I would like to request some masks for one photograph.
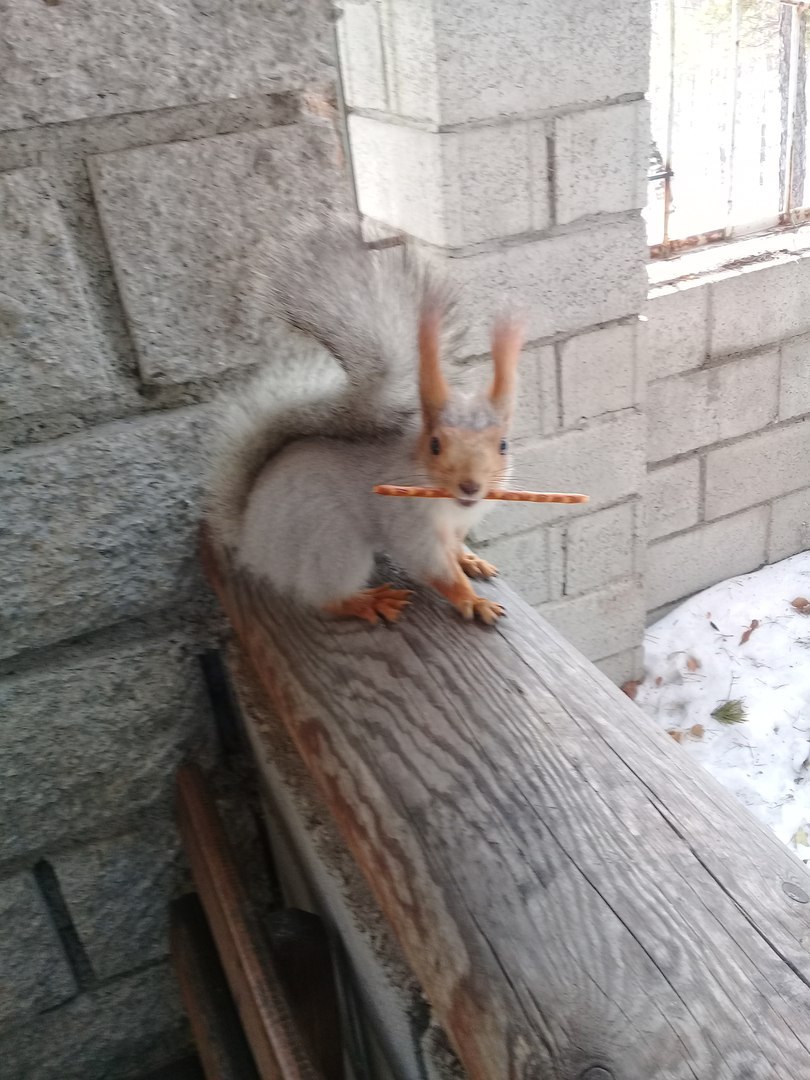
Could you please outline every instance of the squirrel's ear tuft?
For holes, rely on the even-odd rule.
[[[492,403],[498,412],[507,417],[511,414],[516,385],[517,367],[524,338],[524,325],[522,320],[512,316],[499,318],[494,325],[492,336],[492,356],[494,368],[494,376],[489,395]]]
[[[449,388],[441,369],[440,350],[441,324],[439,311],[434,308],[423,310],[420,320],[419,331],[419,386],[422,408],[426,418],[432,422],[445,407],[449,397]]]

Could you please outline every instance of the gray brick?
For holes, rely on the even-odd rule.
[[[530,346],[524,350],[520,363],[519,384],[515,412],[512,424],[511,442],[514,446],[554,432],[558,428],[557,413],[556,360],[553,346]],[[487,386],[492,377],[491,361],[487,358],[483,361],[467,364],[460,368],[454,378],[454,382],[461,387],[477,388]]]
[[[734,444],[709,452],[707,459],[706,492],[706,518],[719,517],[780,495],[787,494],[810,485],[810,422],[804,420],[786,427],[762,433]]]
[[[464,5],[443,0],[412,0],[391,6],[391,19],[386,27],[390,67],[397,92],[396,107],[402,114],[453,123],[553,108],[575,102],[597,102],[646,89],[648,78],[648,6],[638,0],[620,0],[608,10],[547,3],[530,5],[514,0],[499,3],[496,10],[487,0],[469,0]]]
[[[640,646],[635,648],[625,650],[606,658],[596,661],[596,666],[613,682],[618,686],[629,680],[642,678],[644,670],[644,649]]]
[[[96,3],[31,4],[24,0],[5,0],[0,28],[0,51],[5,56],[0,71],[0,130],[190,104],[296,88],[311,83],[331,83],[334,78],[331,54],[332,31],[327,5],[320,0],[306,0],[293,4],[261,4],[209,0],[203,10],[194,4],[166,4],[156,0],[144,0],[135,7],[123,0]]]
[[[99,155],[91,159],[91,176],[121,295],[136,346],[142,376],[148,383],[176,383],[218,375],[232,367],[261,361],[274,348],[293,348],[293,337],[266,317],[260,277],[252,272],[261,262],[261,248],[290,221],[346,208],[349,191],[342,169],[342,152],[333,129],[315,123],[284,126],[266,131],[227,135]]]
[[[338,22],[338,43],[341,61],[341,74],[345,101],[350,107],[383,110],[388,107],[388,99],[382,42],[379,7],[378,3],[343,1]]]
[[[648,388],[647,411],[649,422],[649,457],[651,461],[666,459],[693,449],[763,428],[776,417],[778,396],[778,352],[769,352],[657,381]]]
[[[642,641],[644,629],[644,609],[642,588],[636,580],[616,583],[576,598],[568,599],[541,606],[538,610],[548,621],[589,659],[594,660],[613,655],[618,651],[638,647]]]
[[[646,513],[648,540],[652,541],[674,532],[686,529],[697,523],[699,519],[700,491],[700,462],[696,456],[652,471],[648,473],[644,504]]]
[[[562,555],[559,539],[549,529],[537,528],[531,532],[511,537],[502,538],[479,548],[481,555],[498,567],[499,573],[509,581],[530,604],[540,604],[560,595],[559,573]]]
[[[79,849],[52,859],[71,917],[97,977],[104,980],[160,959],[168,954],[168,906],[186,883],[177,835],[167,822],[162,828],[121,836]]]
[[[0,679],[0,713],[14,720],[0,728],[0,860],[20,856],[31,851],[55,849],[68,838],[92,837],[114,819],[122,820],[155,804],[164,808],[172,794],[175,768],[185,755],[205,751],[212,739],[211,719],[196,663],[168,640],[146,645],[133,645],[83,660],[73,660]]]
[[[471,354],[487,351],[492,317],[505,302],[526,313],[526,334],[529,341],[558,334],[570,333],[640,312],[645,302],[647,286],[643,260],[644,238],[638,221],[618,221],[583,232],[573,232],[450,260],[449,269],[462,287],[462,306],[469,328],[467,347]]]
[[[624,504],[576,519],[567,527],[567,546],[565,588],[567,595],[573,596],[601,586],[614,579],[632,576],[635,571],[635,554],[637,541],[634,504]]]
[[[32,1013],[55,1007],[75,994],[76,986],[49,913],[31,874],[25,873],[0,882],[0,973],[0,1029]]]
[[[713,355],[724,355],[756,348],[810,331],[810,308],[806,301],[810,284],[810,258],[791,257],[780,263],[760,265],[742,271],[728,272],[711,284],[712,312],[711,351]]]
[[[49,644],[154,609],[171,606],[201,588],[196,552],[199,512],[197,505],[203,471],[200,444],[210,419],[208,410],[195,408],[97,427],[91,431],[0,457],[0,592],[4,599],[0,619],[0,657],[25,648]]]
[[[775,501],[772,505],[771,531],[768,554],[768,562],[775,562],[802,551],[810,549],[810,489],[806,489]]]
[[[180,1058],[192,1049],[191,1039],[176,984],[167,966],[161,965],[107,984],[0,1036],[0,1059],[3,1063],[3,1075],[10,1080],[123,1080],[143,1075]]]
[[[804,337],[782,344],[779,413],[780,419],[787,419],[799,416],[810,412],[810,337]]]
[[[644,435],[644,419],[632,410],[610,416],[589,426],[545,439],[532,446],[519,449],[515,456],[515,480],[523,487],[539,490],[580,491],[590,495],[590,502],[585,507],[519,504],[497,507],[484,521],[478,531],[478,540],[490,539],[528,529],[548,521],[565,520],[615,502],[643,490],[645,480]]]
[[[613,213],[642,208],[646,202],[646,191],[642,183],[646,175],[650,141],[648,106],[646,102],[630,102],[596,109],[570,113],[555,121],[555,171],[556,221],[563,225],[581,217],[599,213]]]
[[[523,122],[457,132],[438,133],[354,114],[348,119],[359,208],[364,215],[433,244],[454,247],[512,235],[547,226],[549,219],[545,135],[542,124]]]
[[[126,391],[125,385],[114,369],[88,301],[90,289],[52,184],[43,170],[31,168],[0,176],[0,290],[0,421],[77,405],[92,397],[106,397]]]
[[[697,367],[703,362],[707,353],[709,285],[702,281],[659,287],[651,292],[645,312],[648,319],[647,350],[649,382],[658,379]]]
[[[636,327],[630,323],[609,327],[577,336],[560,345],[563,413],[563,426],[571,426],[586,418],[629,407],[636,403],[635,375],[636,363]]]
[[[657,542],[649,546],[647,556],[647,606],[652,610],[671,601],[679,600],[725,579],[757,569],[765,560],[768,508],[761,507]]]

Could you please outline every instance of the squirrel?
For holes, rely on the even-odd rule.
[[[499,603],[478,595],[469,579],[489,579],[498,571],[465,548],[465,538],[487,511],[486,493],[505,484],[510,470],[508,438],[523,331],[517,319],[502,317],[494,324],[491,352],[494,371],[490,385],[470,395],[450,386],[441,363],[457,352],[461,338],[454,289],[407,246],[370,249],[352,228],[332,226],[289,244],[271,261],[266,288],[272,314],[307,336],[309,353],[275,357],[260,380],[224,415],[213,452],[206,518],[214,539],[233,555],[236,565],[270,584],[277,593],[332,616],[355,617],[373,623],[398,621],[413,592],[388,585],[370,587],[377,555],[386,555],[413,579],[438,591],[466,619],[493,625],[505,612]],[[454,499],[384,499],[371,491],[380,482],[400,484],[430,483],[449,490]]]

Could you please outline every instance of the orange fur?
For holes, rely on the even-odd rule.
[[[423,313],[419,328],[419,355],[420,359],[419,386],[421,403],[426,424],[433,424],[440,413],[447,403],[449,396],[449,389],[441,369],[440,348],[440,315],[435,309]]]
[[[494,326],[492,337],[492,354],[494,369],[494,376],[489,396],[494,408],[508,420],[511,416],[515,393],[518,363],[523,342],[524,331],[522,323],[514,319],[501,318]]]
[[[430,583],[433,588],[448,600],[466,620],[478,619],[488,625],[493,625],[505,612],[502,606],[494,601],[478,596],[475,592],[460,564],[456,564],[449,579],[434,579]]]

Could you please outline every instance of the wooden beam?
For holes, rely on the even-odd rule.
[[[193,875],[261,1080],[318,1080],[322,1074],[315,1068],[303,1044],[284,993],[282,981],[269,954],[259,948],[260,936],[251,928],[249,903],[231,856],[217,813],[208,796],[199,770],[193,766],[183,766],[178,772],[178,820],[183,844]]]
[[[460,623],[442,603],[421,594],[407,619],[392,630],[323,620],[287,606],[232,572],[208,551],[207,570],[262,684],[288,729],[472,1080],[552,1077],[556,1080],[797,1080],[810,1075],[810,873],[794,856],[529,607],[501,585],[494,591],[510,615],[494,632]]]

